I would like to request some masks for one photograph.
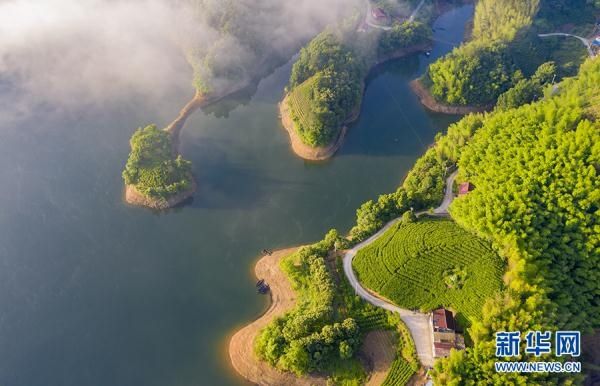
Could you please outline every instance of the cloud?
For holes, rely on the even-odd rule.
[[[16,111],[26,110],[28,106],[42,103],[64,108],[119,103],[132,95],[142,95],[150,100],[159,101],[168,89],[187,87],[192,88],[192,71],[183,53],[192,47],[201,53],[207,53],[219,40],[222,50],[211,50],[217,74],[220,66],[227,67],[231,62],[243,74],[262,60],[248,38],[272,46],[274,52],[284,52],[302,40],[314,35],[326,24],[332,22],[348,11],[349,0],[57,0],[0,0],[0,113],[9,109]],[[249,24],[244,26],[250,36],[224,36],[214,18],[231,11],[232,6],[238,21]],[[218,81],[225,81],[223,75],[208,74]],[[6,100],[5,89],[11,89],[10,100]]]

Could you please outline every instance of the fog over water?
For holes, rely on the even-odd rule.
[[[436,24],[437,41],[430,57],[414,55],[381,67],[369,77],[360,119],[352,126],[340,152],[328,163],[305,163],[290,151],[287,135],[279,122],[277,106],[290,75],[290,62],[263,79],[252,93],[232,96],[190,117],[181,137],[181,151],[192,163],[199,187],[190,205],[160,214],[124,204],[121,173],[129,152],[129,138],[137,127],[150,123],[166,125],[192,95],[191,70],[173,36],[168,21],[177,16],[177,4],[154,1],[0,0],[0,251],[0,386],[151,386],[244,385],[228,366],[224,349],[232,330],[262,313],[268,298],[256,295],[251,266],[262,249],[305,244],[319,239],[332,226],[345,233],[354,221],[356,208],[363,202],[395,189],[411,166],[437,134],[456,118],[427,113],[409,90],[408,81],[424,71],[428,62],[448,51],[463,38],[465,20],[472,14],[472,6],[464,6],[441,17]]]

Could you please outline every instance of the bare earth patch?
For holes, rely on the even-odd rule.
[[[361,349],[361,357],[368,362],[367,366],[371,369],[370,376],[365,386],[378,386],[382,384],[385,379],[396,356],[396,350],[392,331],[373,331],[366,334]]]
[[[295,247],[276,251],[272,255],[261,258],[255,266],[256,277],[263,279],[270,286],[271,304],[267,311],[259,318],[236,332],[230,340],[229,353],[232,365],[238,373],[251,382],[260,385],[278,386],[285,385],[299,385],[303,386],[318,385],[326,385],[326,377],[311,375],[296,378],[295,374],[278,371],[267,363],[258,359],[254,352],[254,341],[259,332],[276,317],[281,315],[295,306],[296,296],[285,274],[280,270],[279,263],[282,258],[295,252],[299,248]]]

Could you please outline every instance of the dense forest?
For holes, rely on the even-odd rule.
[[[533,85],[524,83],[544,62],[555,61],[557,66],[553,74],[558,81],[564,76],[574,75],[579,65],[587,56],[586,50],[580,42],[561,38],[539,38],[537,33],[561,31],[575,21],[581,24],[574,32],[586,36],[593,30],[595,3],[584,0],[508,0],[504,1],[480,0],[476,6],[471,40],[455,49],[450,53],[431,65],[422,80],[437,100],[452,105],[469,105],[492,106],[500,95],[515,85],[529,93]]]
[[[482,320],[471,329],[475,347],[458,352],[436,364],[434,377],[439,383],[455,382],[460,379],[468,379],[476,383],[504,384],[511,382],[534,384],[563,381],[571,375],[525,374],[496,374],[490,364],[496,360],[493,344],[493,332],[503,330],[542,330],[569,329],[586,331],[599,327],[600,303],[600,236],[598,232],[600,213],[600,129],[598,105],[600,101],[600,59],[585,62],[578,77],[560,82],[556,91],[548,90],[545,99],[535,103],[482,116],[473,117],[449,130],[454,138],[440,142],[439,152],[457,159],[460,172],[459,178],[473,183],[476,190],[454,202],[450,209],[452,215],[460,225],[492,241],[502,249],[509,262],[509,289],[484,307]],[[456,146],[457,140],[468,144]]]
[[[298,60],[294,63],[290,77],[288,107],[296,131],[303,142],[310,146],[327,146],[336,137],[345,121],[356,114],[361,102],[364,79],[370,67],[380,60],[384,60],[404,49],[427,42],[430,37],[430,29],[422,23],[416,22],[395,23],[389,31],[367,31],[357,32],[355,23],[350,20],[338,28],[331,28],[321,33],[301,50]]]
[[[517,82],[517,69],[508,50],[508,45],[520,30],[531,25],[539,4],[539,0],[510,0],[506,1],[488,0],[480,0],[476,6],[473,27],[472,40],[455,49],[449,54],[431,65],[425,77],[425,82],[429,87],[432,94],[436,99],[452,105],[485,105],[493,103],[498,96]]]
[[[155,125],[150,125],[143,128],[139,128],[133,135],[130,141],[131,151],[122,175],[126,184],[135,186],[138,191],[144,195],[154,199],[165,200],[176,194],[190,189],[192,185],[191,163],[180,156],[174,157],[172,151],[172,145],[170,136],[166,131],[158,129]]]
[[[409,332],[397,316],[362,301],[354,292],[344,276],[340,256],[335,253],[335,249],[345,248],[347,242],[333,229],[320,242],[300,248],[297,252],[283,259],[280,268],[287,274],[298,297],[295,308],[283,316],[275,319],[267,327],[261,331],[255,342],[255,351],[259,357],[281,370],[290,371],[300,375],[311,372],[326,373],[331,384],[360,385],[365,380],[366,374],[356,357],[365,333],[374,330],[395,330],[400,336],[399,361],[413,372],[419,367],[415,349]]]
[[[349,47],[341,43],[339,38],[331,32],[325,31],[311,41],[309,45],[301,50],[300,56],[293,66],[290,80],[291,96],[289,100],[290,115],[294,123],[296,130],[303,142],[311,146],[321,146],[329,144],[337,134],[341,125],[351,111],[357,107],[361,98],[362,88],[362,81],[365,71],[365,65]]]

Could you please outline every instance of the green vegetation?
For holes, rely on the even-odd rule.
[[[475,384],[561,384],[580,380],[576,374],[496,374],[492,364],[496,359],[494,349],[494,332],[502,330],[554,330],[559,329],[588,331],[599,326],[600,306],[597,301],[600,290],[600,237],[598,231],[600,215],[600,125],[597,105],[600,100],[600,59],[585,62],[577,77],[561,82],[553,96],[549,91],[544,99],[534,103],[475,118],[477,130],[458,153],[459,179],[471,181],[476,187],[474,191],[456,200],[450,208],[453,216],[460,225],[490,240],[501,249],[509,262],[507,290],[484,306],[482,317],[470,330],[475,345],[435,364],[434,378],[436,383],[451,384],[467,378]],[[466,134],[472,123],[454,131]],[[515,360],[533,360],[528,355]]]
[[[333,33],[325,31],[311,41],[309,45],[301,50],[300,57],[293,66],[290,82],[291,95],[288,104],[291,117],[301,140],[309,146],[326,146],[337,137],[340,127],[354,109],[358,107],[360,103],[364,73],[364,66],[353,51],[341,42]]]
[[[500,96],[497,103],[497,108],[502,109],[514,108],[531,102],[543,96],[544,87],[550,83],[553,79],[557,69],[553,62],[548,62],[541,65],[530,79],[522,79],[516,83],[516,85]]]
[[[324,28],[327,23],[333,22],[336,16],[348,17],[356,13],[362,5],[358,0],[350,0],[344,8],[332,5],[337,10],[330,15],[323,11],[316,17],[312,15],[318,9],[313,5],[294,7],[287,2],[267,1],[209,0],[184,0],[177,3],[198,28],[179,37],[187,58],[194,71],[193,83],[196,89],[203,93],[216,93],[232,90],[246,85],[256,78],[263,76],[286,62],[307,41]]]
[[[480,317],[484,301],[500,291],[504,265],[502,261],[492,250],[488,243],[470,234],[449,220],[421,219],[416,222],[395,225],[377,240],[359,251],[353,262],[353,266],[362,284],[402,307],[408,309],[420,309],[427,312],[442,305],[451,308],[471,321]],[[459,280],[461,285],[456,285]]]
[[[386,378],[382,384],[382,386],[402,386],[406,385],[412,376],[415,372],[406,361],[401,358],[397,358],[392,364],[388,374]]]
[[[134,185],[138,191],[149,198],[165,200],[179,193],[190,189],[192,185],[191,163],[180,156],[173,158],[171,138],[167,132],[159,129],[154,125],[150,125],[143,128],[138,128],[130,140],[131,150],[123,175],[126,184]]]
[[[403,184],[396,192],[382,195],[376,201],[370,200],[361,205],[357,212],[356,225],[350,230],[350,237],[353,243],[357,243],[367,238],[376,232],[387,222],[401,215],[410,209],[417,210],[429,208],[436,206],[442,201],[444,193],[445,179],[452,163],[438,154],[435,149],[431,148],[417,161],[407,176]]]
[[[290,77],[288,105],[292,121],[301,140],[309,146],[327,146],[336,138],[342,125],[353,115],[360,106],[364,80],[368,69],[380,59],[391,57],[398,51],[427,42],[430,37],[430,29],[420,22],[405,23],[400,24],[396,23],[391,30],[381,34],[369,33],[356,33],[354,25],[336,30],[329,29],[320,34],[301,50],[298,60],[294,63]],[[374,39],[377,49],[375,54],[369,47]]]
[[[391,366],[387,376],[382,385],[383,386],[402,386],[406,385],[414,373],[418,370],[419,366],[416,349],[409,330],[397,315],[393,316],[397,319],[397,330],[398,336],[397,355]]]
[[[431,37],[431,29],[423,23],[419,22],[406,22],[402,23],[395,23],[389,31],[384,31],[379,39],[378,52],[379,58],[385,58],[403,49],[428,42]]]
[[[493,103],[499,95],[513,86],[519,79],[519,74],[508,49],[508,45],[515,37],[519,31],[530,26],[538,7],[539,0],[482,0],[477,3],[475,11],[472,40],[453,50],[450,54],[430,65],[424,81],[435,98],[445,103],[456,105],[488,105]]]
[[[366,303],[356,296],[343,273],[342,261],[332,252],[335,243],[341,239],[332,229],[321,242],[303,248],[281,261],[281,268],[287,274],[298,297],[297,306],[285,315],[275,320],[260,333],[255,342],[255,351],[259,357],[279,369],[300,374],[312,372],[325,372],[334,384],[359,384],[364,380],[366,375],[356,357],[364,333],[374,330],[389,329],[403,331],[399,320],[388,312]],[[409,335],[404,338],[408,352],[414,352],[414,346]],[[419,367],[415,355],[405,354],[411,358],[413,366]]]
[[[517,87],[512,96],[516,97],[509,106],[518,106],[521,99],[530,102],[533,95],[537,95],[536,81],[526,82],[543,63],[551,61],[557,63],[553,73],[558,81],[566,76],[574,76],[579,66],[588,55],[584,46],[574,38],[554,37],[539,38],[538,33],[561,32],[565,31],[582,36],[588,36],[593,30],[599,6],[592,1],[580,0],[481,0],[476,4],[472,40],[455,49],[449,54],[431,65],[422,80],[435,98],[441,102],[456,105],[493,105],[498,97],[512,87]]]

